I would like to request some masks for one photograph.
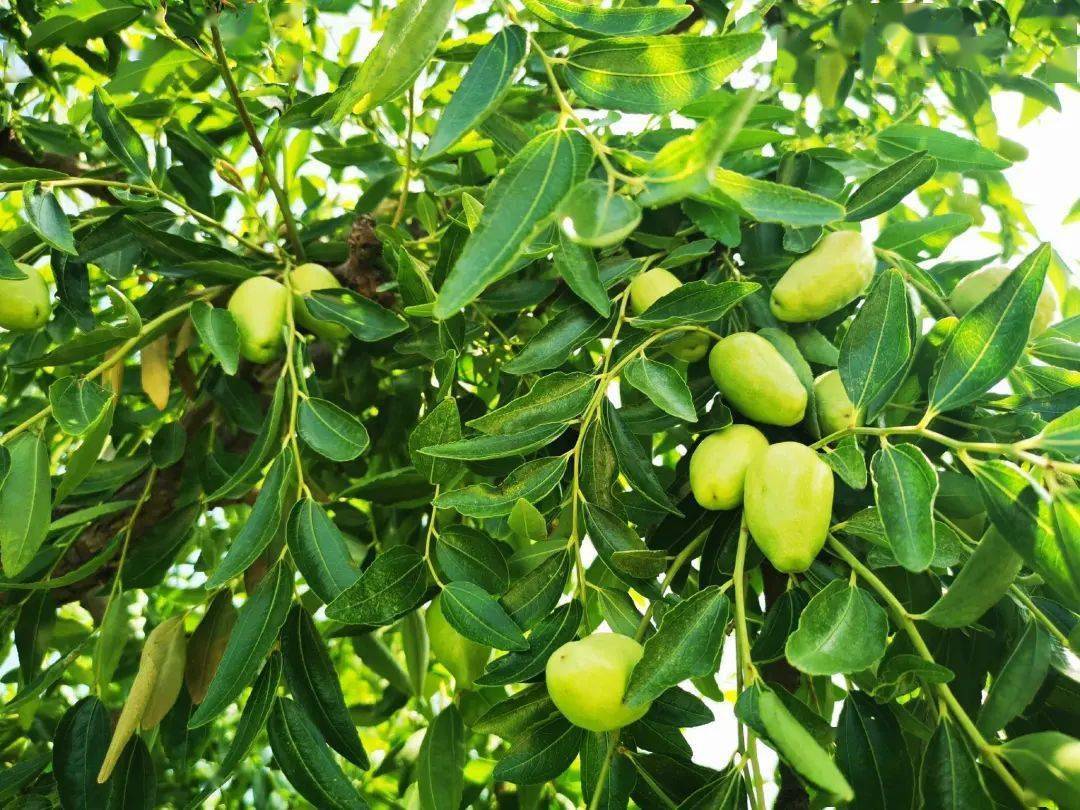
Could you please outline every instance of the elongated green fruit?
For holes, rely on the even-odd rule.
[[[320,265],[313,263],[305,263],[294,268],[290,274],[290,284],[294,294],[294,316],[297,323],[313,333],[327,340],[340,340],[349,334],[345,326],[316,318],[310,312],[304,300],[305,294],[318,290],[340,288],[341,284],[331,271]]]
[[[844,231],[827,233],[815,248],[792,264],[773,288],[770,304],[772,312],[779,320],[787,322],[809,322],[828,316],[850,303],[866,290],[873,277],[876,262],[872,246],[858,231]]]
[[[1010,268],[999,266],[980,269],[964,277],[956,286],[950,296],[950,304],[957,315],[963,316],[981,302],[1003,282],[1013,272]],[[1042,333],[1056,318],[1058,303],[1057,294],[1052,284],[1047,280],[1039,297],[1029,336],[1034,337]]]
[[[832,369],[818,376],[814,381],[815,407],[820,435],[825,436],[853,427],[861,423],[857,410],[851,401],[844,386],[838,370]]]
[[[807,446],[796,442],[783,442],[772,445],[754,459],[747,471],[744,493],[744,516],[751,535],[766,557],[780,572],[793,573],[806,571],[824,545],[830,523],[834,487],[833,474],[828,464]]]
[[[714,381],[728,403],[745,416],[760,423],[791,426],[801,421],[805,414],[808,396],[794,370],[775,347],[765,338],[750,332],[738,332],[723,338],[712,349],[709,360],[710,371]]]
[[[284,286],[275,280],[262,276],[257,276],[244,281],[234,290],[227,307],[236,320],[241,339],[240,351],[243,357],[255,363],[267,363],[280,353],[283,343],[282,332],[286,319],[288,292]]]
[[[726,510],[735,508],[742,502],[746,471],[753,459],[768,447],[768,439],[753,426],[736,424],[708,436],[700,443],[691,456],[689,471],[691,490],[699,505],[708,510]]]
[[[641,314],[661,298],[681,286],[682,282],[666,269],[656,268],[640,274],[634,278],[629,287],[631,311],[635,314]],[[701,333],[693,333],[680,337],[665,346],[672,356],[687,362],[695,362],[703,358],[708,351],[709,343],[708,337]]]
[[[630,637],[612,633],[594,633],[584,639],[566,643],[553,653],[546,666],[546,678],[549,695],[562,714],[573,724],[594,732],[604,732],[621,728],[639,719],[648,711],[651,703],[632,708],[624,704],[623,699],[630,675],[643,653],[642,645]]]
[[[19,269],[26,274],[26,278],[15,280],[6,279],[0,280],[0,327],[14,331],[27,331],[37,329],[45,325],[51,315],[51,306],[49,289],[44,279],[37,270],[27,265],[19,264]]]

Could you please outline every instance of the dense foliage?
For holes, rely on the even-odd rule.
[[[1025,148],[999,135],[991,97],[1019,93],[1024,121],[1051,115],[1076,87],[1077,3],[1040,0],[921,2],[563,0],[235,1],[220,9],[195,0],[14,0],[0,15],[0,545],[4,670],[0,800],[6,808],[220,806],[673,808],[853,807],[876,810],[1080,805],[1080,352],[1080,299],[1066,246],[1042,244],[1006,179]],[[942,260],[949,242],[975,228],[986,238],[980,254]],[[691,748],[683,730],[715,723]]]

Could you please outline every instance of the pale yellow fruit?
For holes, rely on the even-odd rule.
[[[313,263],[307,263],[295,267],[290,274],[290,284],[294,294],[294,316],[297,323],[315,334],[328,340],[338,340],[348,335],[348,330],[343,325],[319,319],[311,314],[304,300],[305,295],[316,290],[341,288],[341,284],[331,271],[320,265]]]
[[[767,559],[781,572],[794,573],[805,571],[811,564],[823,546],[830,524],[834,485],[832,469],[815,452],[805,445],[795,442],[781,442],[770,446],[752,461],[747,471],[744,493],[744,517],[751,535]]]
[[[656,268],[640,274],[633,279],[629,287],[631,311],[635,314],[640,314],[644,312],[656,301],[681,286],[681,281],[666,269]]]
[[[595,633],[579,641],[568,642],[553,653],[546,664],[546,681],[549,694],[558,709],[573,724],[594,732],[612,731],[633,723],[647,713],[651,702],[637,708],[624,705],[623,698],[631,672],[644,653],[642,646],[630,637],[612,633]]]
[[[803,419],[808,399],[807,393],[792,367],[769,341],[759,335],[749,332],[739,332],[725,337],[714,346],[710,354],[709,365],[712,378],[728,403],[745,416],[760,423],[788,426],[795,425]]]
[[[448,623],[441,608],[440,597],[437,596],[431,603],[426,614],[426,623],[430,648],[435,657],[454,677],[459,688],[468,689],[472,688],[476,679],[482,675],[492,652],[491,648],[477,643],[463,636]]]
[[[749,425],[734,424],[703,439],[692,454],[689,467],[689,475],[691,490],[698,504],[707,510],[727,510],[735,508],[742,502],[746,471],[753,459],[768,447],[768,440],[760,431]]]
[[[872,244],[858,232],[844,230],[826,234],[811,251],[794,262],[776,284],[771,295],[770,306],[775,317],[784,322],[807,322],[826,317],[850,303],[866,290],[873,277],[876,263]]]
[[[820,435],[825,436],[854,427],[861,422],[857,410],[848,395],[838,370],[832,369],[818,376],[814,381],[815,407]]]
[[[46,324],[51,314],[51,305],[49,289],[44,279],[36,269],[20,263],[17,267],[26,274],[26,278],[14,280],[4,279],[0,281],[0,327],[14,331],[26,331],[38,329]]]
[[[1013,272],[1010,268],[998,266],[979,269],[960,280],[950,296],[950,305],[957,315],[963,316],[988,297]],[[1056,318],[1058,306],[1058,297],[1052,284],[1047,280],[1038,300],[1034,317],[1032,321],[1030,335],[1034,337],[1042,333]]]
[[[232,294],[227,307],[236,320],[241,340],[240,350],[243,357],[255,363],[265,363],[275,358],[281,351],[283,344],[282,330],[286,322],[288,301],[288,291],[281,283],[263,276],[256,276],[241,283]]]

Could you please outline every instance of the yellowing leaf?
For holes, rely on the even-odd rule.
[[[141,388],[158,410],[163,410],[167,407],[171,383],[169,361],[169,354],[168,335],[163,335],[145,346],[140,350],[141,368]]]

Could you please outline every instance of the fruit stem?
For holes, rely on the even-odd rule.
[[[287,233],[297,258],[303,260],[305,255],[288,199],[276,175],[275,168],[259,137],[228,64],[221,37],[216,16],[211,16],[209,23],[215,54],[220,72],[233,103],[280,210]]]
[[[749,534],[743,514],[740,518],[739,534],[733,573],[735,612],[735,621],[737,666],[736,670],[737,690],[740,695],[748,684],[753,684],[758,677],[752,661],[746,618],[745,595],[745,565]],[[745,753],[749,760],[753,776],[755,803],[758,808],[765,808],[763,776],[757,754],[757,739],[752,729],[746,728],[746,746]]]
[[[390,226],[396,228],[402,220],[408,195],[413,163],[413,137],[415,117],[415,105],[414,96],[415,90],[414,86],[409,89],[407,97],[408,101],[408,120],[405,138],[405,163],[402,183],[402,187],[394,215]]]
[[[1023,807],[1033,806],[1024,789],[1005,766],[995,748],[984,737],[946,684],[939,683],[933,685],[943,703],[984,759]],[[827,537],[829,547],[861,577],[883,600],[891,610],[898,625],[905,631],[917,652],[925,661],[937,664],[932,654],[907,610],[887,586],[849,550],[831,534]]]

